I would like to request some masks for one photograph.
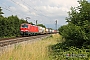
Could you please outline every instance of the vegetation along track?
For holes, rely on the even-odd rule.
[[[51,34],[47,34],[43,35],[39,35],[35,36],[23,37],[10,39],[4,40],[0,40],[0,47],[2,47],[13,44],[25,41],[32,40],[38,38],[44,37],[49,35]]]

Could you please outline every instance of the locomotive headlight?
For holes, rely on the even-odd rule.
[[[23,32],[25,30],[20,30]]]
[[[28,32],[28,30],[24,30],[27,32]]]

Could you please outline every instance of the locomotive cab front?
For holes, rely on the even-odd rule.
[[[21,24],[20,31],[21,35],[28,35],[28,24]]]

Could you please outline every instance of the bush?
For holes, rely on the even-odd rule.
[[[87,37],[85,31],[82,27],[74,25],[75,24],[67,24],[69,25],[62,26],[59,28],[59,32],[63,37],[64,38],[67,40],[65,41],[69,43],[66,44],[69,44],[71,46],[75,46],[79,47],[83,45],[84,43],[85,41],[86,43]]]

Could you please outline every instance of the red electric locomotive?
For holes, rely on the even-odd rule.
[[[33,25],[25,23],[21,24],[20,30],[21,34],[22,35],[35,35],[39,33],[39,31],[38,26]]]

